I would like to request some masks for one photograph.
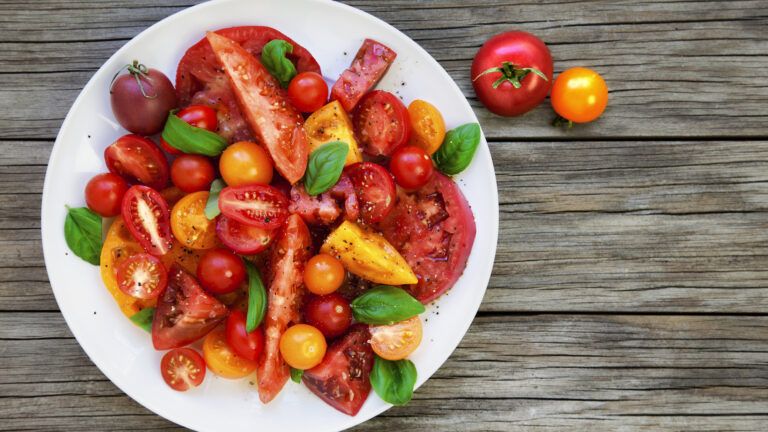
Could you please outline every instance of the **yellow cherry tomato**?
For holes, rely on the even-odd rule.
[[[273,167],[271,159],[267,151],[262,147],[252,142],[242,141],[233,144],[226,148],[222,154],[219,163],[219,168],[224,181],[230,186],[237,186],[256,183],[261,184],[269,184],[273,176]]]
[[[381,357],[388,360],[398,360],[403,359],[410,355],[419,345],[422,339],[423,333],[422,325],[420,317],[416,316],[409,319],[390,325],[370,326],[371,339],[370,343],[374,352]]]
[[[240,356],[235,353],[229,346],[226,341],[225,330],[224,326],[219,326],[207,335],[203,343],[203,355],[208,368],[215,374],[224,378],[235,379],[242,378],[250,374],[256,370],[257,363]]]
[[[433,105],[426,101],[416,99],[408,107],[408,111],[412,128],[412,132],[410,144],[421,148],[431,155],[436,152],[443,142],[446,132],[446,128],[443,117],[437,108]]]
[[[327,254],[321,253],[311,258],[305,267],[303,278],[306,286],[309,291],[318,295],[324,295],[329,294],[335,291],[344,283],[345,271],[341,262],[332,256]]]
[[[603,78],[596,72],[587,68],[575,67],[561,73],[554,82],[551,92],[551,102],[555,111],[559,116],[575,123],[583,123],[590,122],[598,118],[604,111],[608,102],[608,88]]]
[[[325,354],[327,347],[326,341],[322,333],[315,327],[305,324],[298,324],[289,328],[282,336],[280,340],[280,351],[283,358],[287,364],[296,369],[306,370],[318,365],[322,360]]]
[[[218,244],[215,220],[209,220],[205,215],[204,210],[208,199],[209,193],[204,191],[200,191],[187,195],[178,201],[174,206],[171,213],[171,229],[176,239],[180,242],[182,246],[193,249],[210,249]]]

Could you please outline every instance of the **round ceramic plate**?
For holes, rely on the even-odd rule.
[[[162,353],[154,350],[149,336],[123,316],[102,283],[98,267],[87,264],[69,252],[62,231],[67,206],[84,206],[83,186],[95,174],[106,171],[103,156],[104,148],[126,132],[115,122],[109,104],[108,87],[115,72],[135,58],[174,77],[176,65],[187,48],[204,36],[205,31],[239,25],[268,25],[281,31],[311,51],[327,77],[334,78],[347,67],[364,38],[373,38],[396,50],[398,58],[377,87],[397,93],[407,103],[416,98],[428,100],[440,109],[449,128],[478,121],[462,93],[442,67],[420,46],[387,23],[349,6],[322,0],[225,0],[198,5],[168,17],[142,32],[118,51],[98,70],[74,103],[61,128],[50,159],[44,187],[42,210],[42,233],[44,253],[51,285],[65,320],[88,356],[112,382],[143,406],[176,423],[200,431],[335,431],[357,425],[390,407],[373,392],[355,418],[341,414],[310,393],[304,386],[288,382],[277,398],[263,406],[250,379],[230,381],[209,373],[201,387],[185,393],[174,392],[163,382],[158,369]],[[411,357],[418,370],[418,386],[423,383],[445,362],[464,336],[481,303],[492,269],[498,233],[498,201],[495,176],[489,151],[484,139],[469,169],[455,178],[473,208],[478,232],[466,270],[457,284],[422,315],[425,322],[423,343]]]

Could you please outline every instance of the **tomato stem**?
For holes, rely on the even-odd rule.
[[[491,85],[495,89],[505,82],[508,82],[512,84],[514,88],[518,89],[522,86],[521,82],[528,74],[532,73],[547,81],[549,81],[545,74],[536,68],[528,67],[519,67],[507,61],[503,61],[499,67],[489,68],[478,75],[472,80],[475,81],[485,75],[492,73],[501,73],[501,76]]]
[[[113,78],[110,84],[110,95],[112,92],[112,87],[114,86],[114,82],[123,70],[127,70],[135,79],[143,96],[148,99],[154,99],[158,97],[158,93],[151,96],[146,93],[142,80],[143,78],[149,81],[149,73],[148,68],[137,60],[133,60],[132,64],[128,64],[120,68]]]
[[[570,129],[574,126],[574,122],[563,117],[559,115],[558,114],[552,122],[552,126],[557,127],[567,127],[565,128]]]

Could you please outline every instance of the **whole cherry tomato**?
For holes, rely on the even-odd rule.
[[[185,154],[176,158],[171,165],[171,179],[174,185],[184,192],[190,193],[200,191],[208,191],[212,182],[215,178],[215,170],[213,165],[207,157],[199,155]]]
[[[404,146],[397,149],[392,155],[389,166],[397,184],[406,189],[412,190],[421,188],[430,180],[434,172],[433,164],[429,155],[424,149],[414,146]]]
[[[574,123],[585,123],[597,119],[605,110],[608,100],[608,88],[603,78],[596,72],[587,68],[575,67],[562,72],[557,78],[552,89],[551,102],[554,109],[559,116]]]
[[[263,184],[269,184],[273,176],[273,167],[271,159],[267,151],[262,147],[252,142],[241,141],[233,144],[226,148],[222,154],[219,163],[220,171],[225,182],[230,186],[234,186],[247,185],[256,183]]]
[[[288,97],[291,103],[299,110],[306,113],[310,113],[315,111],[322,107],[326,102],[328,98],[328,87],[323,78],[320,74],[313,72],[303,72],[296,75],[289,84],[288,89]]]
[[[296,369],[310,369],[321,362],[325,354],[327,348],[327,344],[324,335],[316,328],[306,324],[296,324],[285,331],[280,340],[279,346],[281,355],[287,364]]]
[[[245,266],[241,258],[225,249],[220,248],[209,250],[200,260],[197,270],[197,276],[203,287],[214,294],[227,294],[237,289],[244,280],[246,275],[246,271]]]
[[[123,196],[129,187],[126,181],[118,175],[111,173],[104,173],[94,176],[87,184],[85,190],[86,203],[89,208],[98,214],[104,217],[112,217],[120,214]]]
[[[334,338],[344,334],[351,324],[352,320],[352,314],[349,302],[338,293],[333,293],[328,295],[314,297],[308,302],[304,308],[304,315],[307,322],[315,327],[322,332],[325,337],[330,338]]]
[[[343,284],[345,277],[345,269],[339,260],[328,254],[321,253],[311,258],[306,264],[303,277],[305,285],[310,292],[319,295],[329,294],[337,290]]]

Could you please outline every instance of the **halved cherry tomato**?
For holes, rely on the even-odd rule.
[[[246,270],[242,259],[228,250],[220,248],[210,250],[203,255],[198,265],[197,272],[197,276],[201,284],[210,292],[217,295],[230,293],[240,287],[246,276]]]
[[[253,226],[243,224],[221,214],[216,223],[216,232],[219,239],[226,247],[239,254],[251,255],[259,253],[267,249],[276,234],[276,230],[267,230]]]
[[[396,195],[396,189],[392,177],[385,168],[377,164],[369,162],[362,162],[350,166],[346,171],[352,183],[359,202],[361,216],[366,223],[375,223],[385,218],[395,205]]]
[[[219,326],[208,334],[203,343],[203,353],[207,366],[215,374],[224,378],[233,379],[237,379],[242,378],[252,373],[256,368],[256,362],[240,356],[227,344],[224,326]]]
[[[422,325],[420,317],[416,316],[409,319],[390,325],[370,326],[371,339],[370,342],[374,352],[381,357],[388,360],[398,360],[406,358],[418,347],[421,342],[423,333]]]
[[[219,163],[219,168],[225,182],[230,186],[238,186],[257,183],[260,184],[268,184],[272,181],[273,173],[273,168],[271,159],[268,152],[264,148],[253,142],[242,141],[233,144],[226,148],[222,154]]]
[[[313,72],[303,72],[296,75],[289,84],[288,89],[288,97],[290,101],[300,112],[311,113],[321,108],[326,102],[328,98],[328,87],[323,78],[320,74]]]
[[[118,287],[124,293],[135,298],[142,299],[152,299],[157,298],[167,285],[167,270],[159,259],[152,255],[144,253],[139,253],[122,262],[118,268],[117,275]]]
[[[355,130],[359,137],[361,146],[366,153],[372,156],[389,155],[398,147],[407,143],[411,135],[411,124],[408,111],[398,97],[391,93],[379,90],[375,90],[365,95],[358,105],[353,115]]]
[[[262,352],[264,344],[264,335],[261,327],[258,327],[251,332],[246,332],[246,315],[240,309],[235,309],[230,314],[226,323],[226,341],[235,353],[244,358],[253,361],[257,361]]]
[[[266,185],[253,184],[242,186],[227,186],[220,192],[219,201],[219,208],[225,216],[241,223],[266,229],[274,229],[282,225],[289,214],[288,209],[288,200],[280,191],[273,187]]]
[[[280,353],[287,364],[294,368],[303,370],[312,368],[321,362],[325,354],[327,347],[325,338],[320,330],[310,325],[304,324],[296,324],[285,331],[280,340]]]
[[[193,249],[209,249],[217,245],[217,241],[215,221],[207,218],[204,211],[208,198],[210,192],[204,191],[200,191],[187,195],[176,203],[172,210],[170,220],[173,234],[178,241],[184,246]]]
[[[120,213],[123,196],[129,187],[126,181],[118,175],[111,173],[104,173],[94,176],[87,184],[85,190],[86,203],[89,208],[98,214],[104,217],[114,217]]]
[[[176,114],[180,119],[193,126],[211,131],[216,131],[218,125],[216,109],[203,105],[191,105],[181,110]],[[175,155],[180,155],[184,153],[171,146],[161,137],[160,140],[160,144],[161,148],[170,154]]]
[[[124,178],[130,183],[140,183],[158,190],[163,188],[167,185],[169,178],[169,167],[165,156],[155,143],[147,138],[137,135],[124,135],[105,149],[104,156],[109,171]]]
[[[376,85],[396,58],[397,54],[386,46],[372,39],[366,39],[359,49],[349,68],[342,73],[332,88],[331,98],[340,101],[347,112],[351,111],[365,94]]]
[[[176,158],[171,165],[171,177],[173,184],[183,191],[189,193],[200,191],[208,191],[212,182],[215,178],[215,173],[214,166],[207,157],[199,155],[185,154]]]
[[[332,293],[338,289],[343,283],[345,278],[345,270],[341,262],[331,255],[322,253],[312,257],[308,262],[304,270],[303,280],[308,290],[313,293],[319,295],[324,295]]]
[[[173,245],[168,206],[160,193],[150,187],[137,185],[130,188],[124,195],[121,212],[124,220],[130,232],[148,253],[158,256],[164,255],[170,251]]]
[[[399,186],[409,190],[417,189],[425,185],[431,178],[434,172],[434,168],[432,160],[427,152],[421,148],[416,146],[407,145],[399,148],[393,153],[389,163],[390,170]]]
[[[314,297],[304,306],[304,315],[307,322],[318,329],[326,338],[335,338],[345,333],[352,323],[352,314],[349,302],[339,294],[333,292],[332,294]]]
[[[408,111],[412,128],[412,132],[410,144],[421,148],[431,155],[437,151],[443,142],[446,132],[446,128],[444,120],[439,110],[433,105],[426,101],[416,99],[408,107]]]
[[[183,392],[200,385],[204,379],[206,370],[206,365],[204,360],[198,352],[190,348],[177,348],[166,353],[161,360],[161,375],[168,386],[175,390]]]
[[[574,67],[559,74],[551,90],[551,102],[554,109],[559,116],[575,123],[585,123],[597,119],[604,111],[608,102],[608,88],[603,78],[596,72],[588,68]]]

